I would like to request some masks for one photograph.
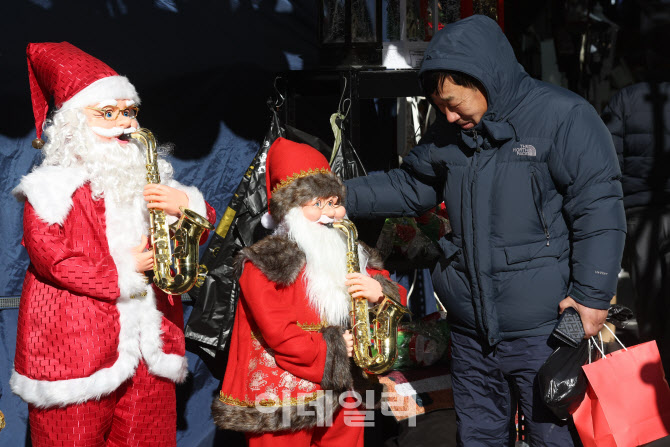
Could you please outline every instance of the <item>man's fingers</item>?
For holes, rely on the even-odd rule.
[[[589,338],[592,336],[596,336],[604,327],[604,323],[596,323],[590,322],[592,323],[588,323],[584,324],[585,336],[584,338]]]
[[[565,309],[569,307],[572,307],[579,311],[578,304],[574,299],[570,297],[566,297],[566,298],[562,300],[559,304],[559,314],[562,314]]]

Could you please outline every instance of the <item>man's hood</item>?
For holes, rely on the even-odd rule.
[[[511,111],[519,104],[530,88],[531,78],[517,61],[511,46],[498,24],[488,16],[476,15],[447,25],[434,36],[426,50],[419,74],[427,71],[446,70],[462,72],[479,80],[486,89],[488,109],[482,120],[485,127],[495,126],[495,122],[504,121]]]

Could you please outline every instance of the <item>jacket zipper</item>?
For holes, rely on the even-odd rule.
[[[478,155],[476,155],[482,151],[478,141],[478,135],[476,130],[473,130],[473,135],[476,145],[476,152],[474,155],[474,168],[473,177],[471,182],[472,212],[473,246],[473,252],[475,252],[478,245],[475,228],[475,211],[476,207],[474,202],[476,194],[476,182],[478,174]],[[484,311],[484,304],[482,296],[482,290],[476,252],[474,253],[473,260],[475,271],[475,282],[479,292],[481,308],[480,314],[484,332],[488,337],[488,325],[486,319],[486,315]]]
[[[546,237],[546,246],[550,246],[550,235],[543,208],[542,203],[542,196],[540,186],[535,171],[531,171],[532,178],[533,184],[533,195],[535,206],[542,223],[544,232]],[[536,189],[539,196],[539,203],[537,202],[536,197],[535,191]]]

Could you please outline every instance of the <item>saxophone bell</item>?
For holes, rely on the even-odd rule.
[[[395,362],[397,355],[397,331],[399,322],[404,314],[410,313],[408,309],[387,296],[370,310],[366,297],[351,297],[350,305],[351,329],[354,340],[354,362],[368,374],[380,374],[389,370]],[[358,253],[358,233],[354,223],[344,218],[343,220],[325,224],[328,228],[334,228],[344,232],[347,238],[347,273],[353,273],[360,272],[360,267]],[[375,315],[371,322],[370,314]]]
[[[153,280],[157,287],[169,295],[180,295],[190,290],[202,276],[198,265],[199,255],[199,240],[205,230],[214,230],[214,226],[205,218],[189,209],[180,206],[181,218],[174,225],[168,225],[165,212],[159,209],[149,209],[151,237],[151,244],[154,256]],[[158,167],[158,156],[156,148],[156,141],[152,133],[147,129],[141,128],[129,135],[130,139],[135,139],[146,148],[147,183],[159,184],[161,182]]]

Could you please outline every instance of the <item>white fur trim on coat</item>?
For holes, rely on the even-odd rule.
[[[156,299],[153,288],[145,285],[144,275],[135,271],[135,260],[129,250],[140,242],[142,235],[149,235],[149,214],[142,196],[137,196],[135,203],[123,206],[106,200],[106,233],[110,250],[118,271],[118,282],[121,292],[117,305],[120,315],[120,323],[138,324],[140,351],[150,371],[154,374],[178,382],[183,381],[187,374],[186,357],[170,354],[166,354],[162,351],[161,328],[163,315],[156,307]],[[134,313],[134,303],[143,303],[137,315],[132,314],[124,315],[128,310]],[[147,294],[143,297],[131,298],[146,290]]]
[[[144,358],[150,372],[178,383],[183,382],[188,374],[187,359],[182,356],[163,353],[160,332],[162,314],[155,308],[155,297],[152,286],[147,286],[147,298],[117,303],[120,328],[118,350],[119,356],[116,362],[110,367],[99,370],[87,377],[54,381],[36,380],[20,374],[14,370],[10,382],[11,390],[25,401],[42,408],[82,403],[89,400],[97,399],[114,391],[125,381],[133,375],[139,363],[140,358]]]
[[[28,200],[40,218],[49,225],[56,224],[62,225],[70,211],[72,204],[72,194],[87,182],[87,174],[85,170],[78,168],[67,168],[52,166],[41,166],[22,178],[18,186],[13,189],[12,194],[20,201]]]
[[[133,375],[138,365],[141,354],[138,341],[141,324],[141,313],[143,305],[142,301],[132,301],[127,303],[118,303],[120,332],[117,350],[119,354],[117,361],[110,367],[99,370],[87,377],[54,381],[36,380],[20,374],[14,370],[10,382],[11,389],[25,401],[39,407],[61,406],[80,403],[93,399],[97,399],[114,391],[126,380]]]
[[[120,295],[115,304],[119,313],[119,328],[118,359],[112,366],[99,370],[87,377],[54,381],[35,380],[14,371],[10,381],[12,390],[26,401],[41,408],[81,403],[111,393],[133,375],[141,358],[145,361],[150,372],[178,383],[183,382],[188,374],[187,360],[185,356],[164,353],[161,328],[163,315],[156,307],[156,298],[153,286],[145,284],[144,275],[135,271],[135,261],[129,249],[138,244],[142,235],[148,233],[148,213],[143,197],[138,195],[135,203],[123,207],[110,201],[105,201],[106,217],[106,231],[110,252],[117,268]],[[55,223],[63,223],[72,206],[72,193],[87,181],[83,171],[53,167],[38,169],[24,178],[14,192],[18,199],[28,199],[43,220],[51,219]],[[201,193],[195,188],[185,187],[175,182],[171,186],[186,192],[189,197],[189,205],[206,216],[206,207]]]
[[[109,249],[116,266],[118,275],[118,284],[120,291],[120,295],[118,299],[120,302],[129,300],[131,296],[142,292],[146,287],[145,275],[136,271],[135,259],[131,252],[132,248],[139,244],[143,235],[149,237],[148,212],[144,201],[139,195],[133,203],[126,206],[121,206],[109,200],[105,200],[105,209],[106,233]]]
[[[186,357],[174,354],[167,354],[162,351],[163,343],[161,337],[161,333],[162,313],[157,310],[155,303],[155,295],[152,289],[152,293],[148,294],[145,300],[148,304],[142,314],[142,324],[140,340],[140,350],[150,372],[155,375],[169,379],[177,383],[182,383],[186,378],[188,374],[188,369]]]

